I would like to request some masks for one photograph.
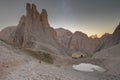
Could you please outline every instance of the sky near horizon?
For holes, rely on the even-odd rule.
[[[105,33],[112,33],[116,27],[119,23],[120,19],[120,0],[0,0],[0,29],[2,29],[8,26],[18,25],[21,15],[25,15],[26,9],[26,3],[34,3],[37,7],[37,8],[40,13],[42,9],[46,9],[48,13],[49,18],[49,22],[52,27],[57,28],[61,27],[69,30],[73,32],[77,31],[81,31],[89,35],[99,34],[97,35],[100,36]]]

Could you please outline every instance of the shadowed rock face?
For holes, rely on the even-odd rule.
[[[116,43],[117,45],[120,41],[120,22],[119,24],[115,30],[113,34],[113,37],[114,41],[118,41]]]
[[[113,33],[114,34],[105,34],[99,39],[102,41],[103,45],[102,44],[103,48],[108,48],[113,46],[117,44],[119,44],[120,40],[120,24],[119,24]]]

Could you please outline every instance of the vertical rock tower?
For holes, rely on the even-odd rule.
[[[38,12],[36,6],[33,4],[27,3],[26,6],[26,15],[21,17],[21,18],[18,25],[14,31],[12,32],[11,33],[8,39],[6,40],[5,38],[5,42],[6,41],[16,46],[23,48],[31,48],[37,50],[43,50],[54,53],[59,53],[61,50],[59,45],[57,41],[57,35],[55,30],[51,27],[50,26],[48,20],[48,15],[46,10],[44,8],[41,13]]]

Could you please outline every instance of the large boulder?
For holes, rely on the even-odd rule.
[[[74,54],[73,52],[71,57],[74,59],[77,59],[82,58],[87,56],[83,53],[79,52],[75,52]]]

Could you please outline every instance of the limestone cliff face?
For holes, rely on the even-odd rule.
[[[72,37],[73,33],[71,31],[61,28],[57,28],[56,30],[57,34],[57,37],[58,41],[62,47],[63,47],[65,52],[69,54],[71,54],[69,51],[69,47],[70,41]]]
[[[101,45],[101,43],[99,39],[96,39],[90,38],[84,33],[77,31],[74,33],[71,32],[67,30],[60,28],[58,29],[56,29],[58,39],[61,45],[63,45],[68,53],[71,54],[76,52],[80,52],[88,54],[89,52],[89,54],[92,53],[96,52],[100,47]]]
[[[24,38],[23,36],[24,40],[23,39],[24,43],[21,45],[24,47],[29,47],[33,46],[33,42],[38,40],[39,38],[39,40],[44,39],[45,39],[44,42],[46,40],[45,37],[46,35],[46,38],[50,36],[51,36],[51,39],[53,39],[53,36],[51,30],[52,28],[49,27],[48,21],[47,12],[44,11],[46,10],[42,10],[42,14],[38,14],[40,13],[38,12],[35,5],[34,4],[30,5],[32,4],[27,4],[26,7],[26,14],[25,21],[20,21],[24,23],[20,23],[20,25],[25,23],[25,25],[19,26],[17,26],[21,28],[22,27],[25,29],[21,31],[25,31],[23,32],[19,31],[22,33],[24,33]],[[53,34],[55,34],[55,32],[53,29]],[[57,36],[54,36],[54,40],[55,38]],[[15,32],[17,32],[20,30],[18,29],[19,30]]]
[[[74,33],[70,41],[70,42],[69,46],[71,51],[73,52],[77,51],[78,52],[89,53],[93,53],[98,49],[100,45],[100,41],[98,39],[94,39],[90,38],[85,34],[81,32],[78,32],[78,31]]]
[[[104,49],[109,47],[113,45],[112,38],[113,37],[112,34],[105,33],[100,39],[100,40],[102,43],[102,47],[100,48]]]

